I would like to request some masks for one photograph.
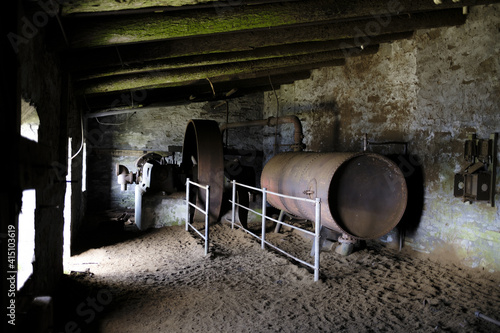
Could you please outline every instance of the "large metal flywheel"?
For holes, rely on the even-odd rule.
[[[218,123],[212,120],[203,120],[195,119],[188,122],[185,133],[182,156],[182,162],[181,167],[192,180],[202,185],[210,185],[210,194],[209,209],[211,218],[218,220],[220,215],[222,202],[224,178],[224,166],[222,138]],[[205,191],[200,191],[196,190],[196,204],[204,209],[205,203]]]

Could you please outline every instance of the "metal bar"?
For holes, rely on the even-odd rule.
[[[189,183],[203,189],[207,189],[206,188],[210,186],[208,185],[201,185],[195,182],[191,181],[189,181]]]
[[[284,198],[295,199],[293,200],[303,201],[311,203],[315,203],[316,202],[312,199],[310,199],[298,197],[293,196],[285,195],[270,191],[267,191],[268,194],[270,194],[278,196]]]
[[[232,217],[231,224],[231,228],[234,229],[235,217],[235,213],[236,191],[236,182],[234,179],[232,182],[232,212],[231,219]]]
[[[262,191],[262,221],[261,248],[264,249],[265,249],[265,235],[266,217],[266,212],[267,196],[267,192],[266,188],[263,188]]]
[[[233,180],[233,199],[228,201],[232,203],[234,215],[235,207],[243,208],[262,217],[261,237],[251,232],[241,225],[235,223],[235,217],[232,218],[232,227],[236,226],[261,241],[261,248],[264,249],[266,244],[277,251],[314,270],[314,281],[319,281],[320,259],[320,245],[321,211],[321,198],[308,199],[284,195],[268,191],[265,187],[261,189],[238,183]],[[308,234],[314,236],[315,240],[314,253],[315,253],[314,264],[311,264],[294,256],[265,240],[265,227],[267,219],[279,223],[286,225],[292,228]],[[315,203],[315,232],[313,233],[309,231],[266,216],[267,193],[282,197],[314,203]],[[237,203],[235,198],[236,186],[237,185],[262,192],[262,213],[259,213],[249,208]]]
[[[262,216],[262,214],[256,211],[242,205],[237,203],[234,203],[235,206],[245,209],[253,213],[254,213],[259,216]]]
[[[481,313],[478,311],[475,312],[476,317],[481,318],[494,324],[500,326],[500,321],[498,321]]]
[[[296,257],[274,245],[266,241],[265,243],[269,246],[293,259],[302,264],[309,267],[314,269],[314,265],[311,264]]]
[[[278,221],[275,228],[275,233],[279,233],[279,232],[281,228],[285,213],[285,211],[284,210],[280,210],[280,215],[279,213]]]
[[[271,247],[283,254],[284,254],[302,264],[306,266],[314,269],[314,265],[311,264],[298,258],[283,250],[278,247],[267,241],[264,243]],[[235,224],[235,226],[241,229],[245,232],[258,239],[261,240],[261,237],[253,233],[239,224]]]
[[[189,223],[189,217],[190,219],[189,212],[190,208],[189,196],[189,187],[190,181],[188,177],[186,180],[186,227],[185,225],[186,231],[190,230],[188,229]]]
[[[301,228],[275,219],[271,217],[267,217],[267,219],[280,224],[285,225],[293,229],[298,230],[312,236],[315,236],[315,232],[311,232],[307,230]]]
[[[205,206],[206,210],[205,219],[205,255],[209,254],[208,253],[209,243],[209,197],[210,199],[209,192],[209,187],[207,184],[206,189],[206,202]]]
[[[278,193],[270,191],[267,191],[268,194],[270,194],[285,198],[288,198],[306,202],[315,203],[315,200],[313,199],[304,198],[291,196]],[[262,192],[262,189],[239,183],[235,183],[239,186],[241,186],[250,189]]]
[[[234,225],[236,226],[252,236],[260,240],[261,240],[261,237],[257,235],[245,228],[241,225],[237,224]]]
[[[205,239],[205,235],[203,234],[198,230],[191,224],[189,224],[189,228],[190,227],[203,239]]]
[[[189,203],[189,205],[193,207],[199,211],[204,214],[208,213],[202,209],[194,204],[193,203]]]
[[[314,252],[315,250],[314,267],[314,281],[318,281],[319,279],[320,256],[320,231],[321,209],[321,200],[320,198],[316,198],[315,209],[315,241],[314,245],[315,247]]]
[[[489,199],[491,207],[495,207],[496,176],[496,169],[497,161],[496,157],[497,153],[497,147],[498,133],[495,133],[490,135],[490,140],[492,140],[492,150],[491,155],[492,159],[491,168],[490,189],[490,199]]]
[[[205,242],[204,250],[206,255],[208,254],[209,244],[209,224],[208,226],[209,218],[209,212],[210,192],[209,185],[204,186],[191,181],[188,177],[186,180],[186,206],[187,210],[186,215],[186,231],[188,231],[190,226]],[[199,187],[200,188],[205,189],[206,193],[205,210],[202,209],[197,206],[189,201],[190,187],[191,184]],[[190,222],[190,215],[189,213],[191,205],[193,207],[205,215],[205,229],[204,234],[195,228]]]
[[[244,187],[250,189],[262,192],[262,189],[254,187],[244,184],[236,182],[235,183],[239,186]]]

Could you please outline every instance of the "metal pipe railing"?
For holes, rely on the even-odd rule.
[[[478,311],[475,312],[476,317],[483,319],[492,323],[498,326],[500,326],[500,321],[494,319],[483,314]]]
[[[233,230],[235,225],[235,210],[237,206],[241,209],[244,209],[262,217],[261,230],[261,235],[260,237],[243,227],[241,224],[236,226],[240,228],[249,234],[261,241],[261,248],[264,249],[266,244],[269,246],[283,254],[314,270],[314,281],[319,281],[320,257],[320,239],[321,217],[321,198],[310,199],[290,196],[274,192],[269,191],[265,188],[260,189],[247,185],[239,183],[233,180],[232,183],[232,188],[233,192],[231,201],[232,207],[232,217],[231,224]],[[283,224],[292,228],[314,236],[314,264],[311,264],[294,256],[265,240],[265,228],[266,220],[270,220],[279,223]],[[275,219],[266,216],[266,212],[267,196],[268,194],[311,203],[315,205],[315,228],[314,233]],[[244,187],[262,193],[262,213],[261,213],[237,203],[235,199],[236,186]]]
[[[190,226],[205,242],[204,254],[207,256],[209,247],[209,203],[210,201],[209,196],[210,194],[209,185],[204,186],[197,183],[191,181],[188,177],[186,180],[186,210],[187,208],[186,217],[186,231],[188,231]],[[195,204],[190,202],[190,185],[194,185],[202,189],[205,189],[206,193],[205,200],[205,210],[202,209]],[[203,234],[193,226],[190,222],[190,206],[193,207],[205,215],[205,229]]]

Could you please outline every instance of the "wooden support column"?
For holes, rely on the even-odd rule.
[[[1,173],[4,177],[0,191],[0,258],[1,262],[0,285],[2,295],[1,300],[2,332],[15,332],[18,326],[9,324],[9,320],[14,319],[11,323],[19,324],[20,314],[15,311],[20,308],[15,287],[18,275],[7,272],[17,270],[18,217],[21,206],[22,191],[19,183],[20,179],[19,167],[20,111],[20,96],[18,86],[18,59],[17,54],[8,37],[18,33],[18,15],[20,2],[15,1],[9,10],[0,11],[0,23],[2,58],[0,65],[0,92],[2,121],[0,121],[0,132],[4,141],[2,151],[4,163],[1,163]],[[9,307],[14,307],[13,318]],[[14,244],[14,248],[8,246]]]

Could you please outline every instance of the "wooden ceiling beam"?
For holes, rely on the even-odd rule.
[[[294,81],[306,79],[310,77],[310,70],[299,70],[282,74],[271,73],[258,77],[242,77],[238,80],[223,80],[221,79],[212,81],[213,88],[207,80],[200,80],[189,85],[166,88],[151,89],[147,89],[137,92],[114,92],[87,96],[84,101],[84,107],[89,113],[98,110],[115,110],[120,108],[125,109],[135,107],[155,105],[173,105],[204,101],[219,100],[237,97],[250,93],[260,91],[267,91],[272,90],[270,81],[277,90],[280,85],[293,83]]]
[[[375,53],[378,49],[378,46],[369,46],[362,49],[350,49],[345,52],[339,50],[328,52],[323,52],[298,56],[275,58],[223,64],[219,65],[191,67],[171,70],[159,71],[145,72],[94,79],[84,81],[80,86],[85,94],[91,94],[135,89],[163,87],[167,86],[178,85],[185,82],[209,78],[224,77],[237,77],[241,75],[264,72],[272,70],[297,66],[306,66],[310,64],[320,63],[343,58],[347,55],[356,56]]]
[[[336,58],[341,58],[346,56],[356,45],[352,39],[346,40],[319,42],[312,42],[288,44],[277,46],[259,48],[249,51],[219,53],[164,59],[166,60],[149,61],[130,66],[112,66],[108,68],[85,71],[75,72],[74,78],[79,81],[119,75],[134,74],[157,71],[212,65],[220,65],[226,63],[233,63],[276,58],[305,55],[314,53],[329,52]],[[390,34],[373,37],[369,40],[364,41],[363,46],[375,45],[386,42],[391,42],[395,40],[411,37],[412,32]],[[349,48],[342,49],[342,45],[349,45]]]
[[[94,47],[156,41],[172,39],[242,31],[258,30],[282,27],[303,26],[313,24],[343,21],[363,18],[371,20],[375,26],[378,21],[390,20],[390,16],[405,14],[410,14],[423,11],[429,11],[500,2],[499,0],[478,0],[444,1],[439,5],[429,0],[396,0],[385,2],[366,0],[351,0],[347,1],[329,0],[309,0],[301,1],[250,6],[236,6],[233,10],[222,13],[218,13],[214,8],[160,13],[114,16],[104,18],[76,19],[67,19],[63,22],[69,37],[70,47]]]
[[[128,104],[131,98],[137,102],[134,104],[139,104],[145,95],[148,95],[150,91],[160,91],[169,88],[184,88],[189,90],[197,86],[202,86],[206,88],[225,83],[232,84],[236,81],[249,81],[257,79],[286,75],[290,73],[302,72],[323,67],[340,66],[345,64],[345,59],[333,59],[324,62],[312,63],[272,69],[257,71],[235,74],[228,74],[211,77],[209,78],[205,77],[194,79],[187,79],[185,82],[180,80],[175,82],[165,83],[160,86],[153,87],[137,85],[135,88],[88,93],[83,95],[86,100],[108,95],[113,96],[120,96],[119,100],[115,98],[108,108],[114,107],[114,103],[119,103],[122,99]]]
[[[365,20],[309,26],[299,29],[287,28],[220,35],[214,35],[140,44],[133,44],[85,50],[71,50],[63,56],[66,68],[71,71],[115,66],[124,67],[151,61],[173,58],[214,54],[216,58],[220,53],[237,52],[257,53],[262,52],[274,53],[279,52],[278,46],[293,47],[289,44],[308,43],[302,45],[306,48],[311,47],[320,42],[326,42],[331,49],[340,49],[344,44],[355,45],[367,40],[366,36],[377,43],[383,42],[387,34],[395,34],[420,29],[459,25],[464,23],[466,18],[461,11],[455,9],[441,12],[422,13],[393,17],[386,23],[378,25],[381,29],[374,30],[373,21]],[[396,35],[388,38],[398,39]]]
[[[231,10],[235,7],[240,6],[266,4],[277,2],[281,3],[300,0],[228,0],[224,1],[214,0],[152,0],[130,1],[104,0],[74,0],[65,3],[61,12],[62,16],[81,17],[120,15],[138,14],[165,11],[163,12],[191,9],[205,9],[210,8],[218,10],[220,12]]]

